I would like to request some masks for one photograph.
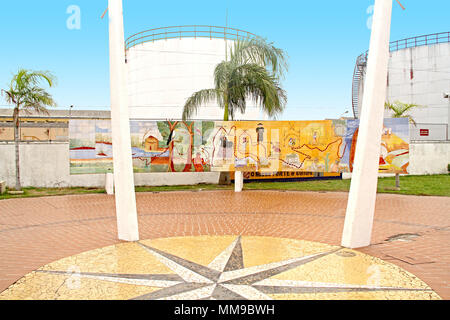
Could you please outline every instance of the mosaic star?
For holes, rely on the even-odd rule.
[[[135,298],[132,300],[197,300],[201,299],[218,300],[272,300],[267,294],[286,294],[352,292],[383,291],[430,291],[425,289],[414,289],[395,287],[388,287],[364,285],[354,285],[331,283],[270,279],[274,276],[312,262],[325,256],[335,253],[341,249],[295,258],[278,262],[245,268],[244,263],[241,236],[240,236],[214,259],[207,267],[138,242],[140,246],[175,273],[166,275],[158,274],[120,274],[98,273],[80,273],[78,277],[98,280],[152,287],[161,289]],[[67,272],[59,271],[47,271],[41,270],[37,272],[52,274],[67,274]]]

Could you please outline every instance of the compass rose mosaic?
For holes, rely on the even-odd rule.
[[[100,299],[113,300],[133,299],[140,300],[155,300],[159,299],[186,300],[208,299],[215,300],[250,300],[293,299],[297,300],[316,299],[324,300],[335,299],[441,299],[435,292],[417,277],[394,265],[356,251],[320,243],[280,238],[243,236],[201,236],[157,239],[121,244],[91,251],[57,261],[29,274],[0,294],[0,299],[20,300],[27,299],[46,300],[65,299],[96,300]]]

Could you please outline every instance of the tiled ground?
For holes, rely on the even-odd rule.
[[[319,242],[331,245],[339,245],[343,226],[347,197],[346,193],[284,192],[272,191],[248,191],[238,194],[228,191],[147,193],[137,195],[141,239],[154,239],[179,236],[209,235],[213,236],[232,235],[278,237]],[[0,293],[28,273],[54,261],[87,251],[120,243],[117,239],[113,197],[105,195],[86,195],[0,201]],[[450,198],[384,195],[378,195],[372,245],[359,251],[395,264],[420,278],[444,299],[450,299]],[[387,241],[400,234],[414,234],[409,241]]]

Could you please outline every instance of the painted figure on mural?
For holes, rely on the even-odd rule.
[[[288,142],[289,146],[291,146],[292,147],[296,145],[296,139],[292,138],[290,138],[289,140],[289,144]]]
[[[196,156],[193,160],[194,168],[195,168],[195,172],[204,172],[203,164],[204,165],[206,164],[202,157],[200,152],[198,152],[197,151]]]
[[[330,172],[334,173],[338,173],[340,172],[339,163],[340,163],[339,160],[336,160],[332,165],[330,169]]]
[[[227,158],[227,150],[228,140],[225,134],[222,134],[221,138],[220,136],[220,141],[222,154],[222,158],[223,160]]]
[[[318,133],[315,131],[313,134],[313,139],[312,143],[313,145],[317,145],[318,143],[318,139],[317,141],[318,137]]]
[[[259,123],[257,129],[256,128],[257,136],[257,141],[258,143],[262,143],[264,140],[264,132],[265,130],[262,123]]]

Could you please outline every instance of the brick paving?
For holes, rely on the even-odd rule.
[[[194,192],[138,193],[137,200],[141,240],[177,236],[216,235],[237,235],[270,236],[314,241],[335,245],[340,245],[348,193],[313,192],[247,191],[237,194],[231,191],[204,191]],[[80,195],[55,197],[0,200],[0,293],[26,274],[56,260],[94,249],[120,243],[117,239],[114,197],[105,195]],[[377,199],[372,245],[358,250],[397,265],[414,274],[424,281],[444,299],[450,299],[450,197],[423,197],[380,194]],[[416,236],[409,241],[388,241],[394,237],[402,234],[412,234]]]

